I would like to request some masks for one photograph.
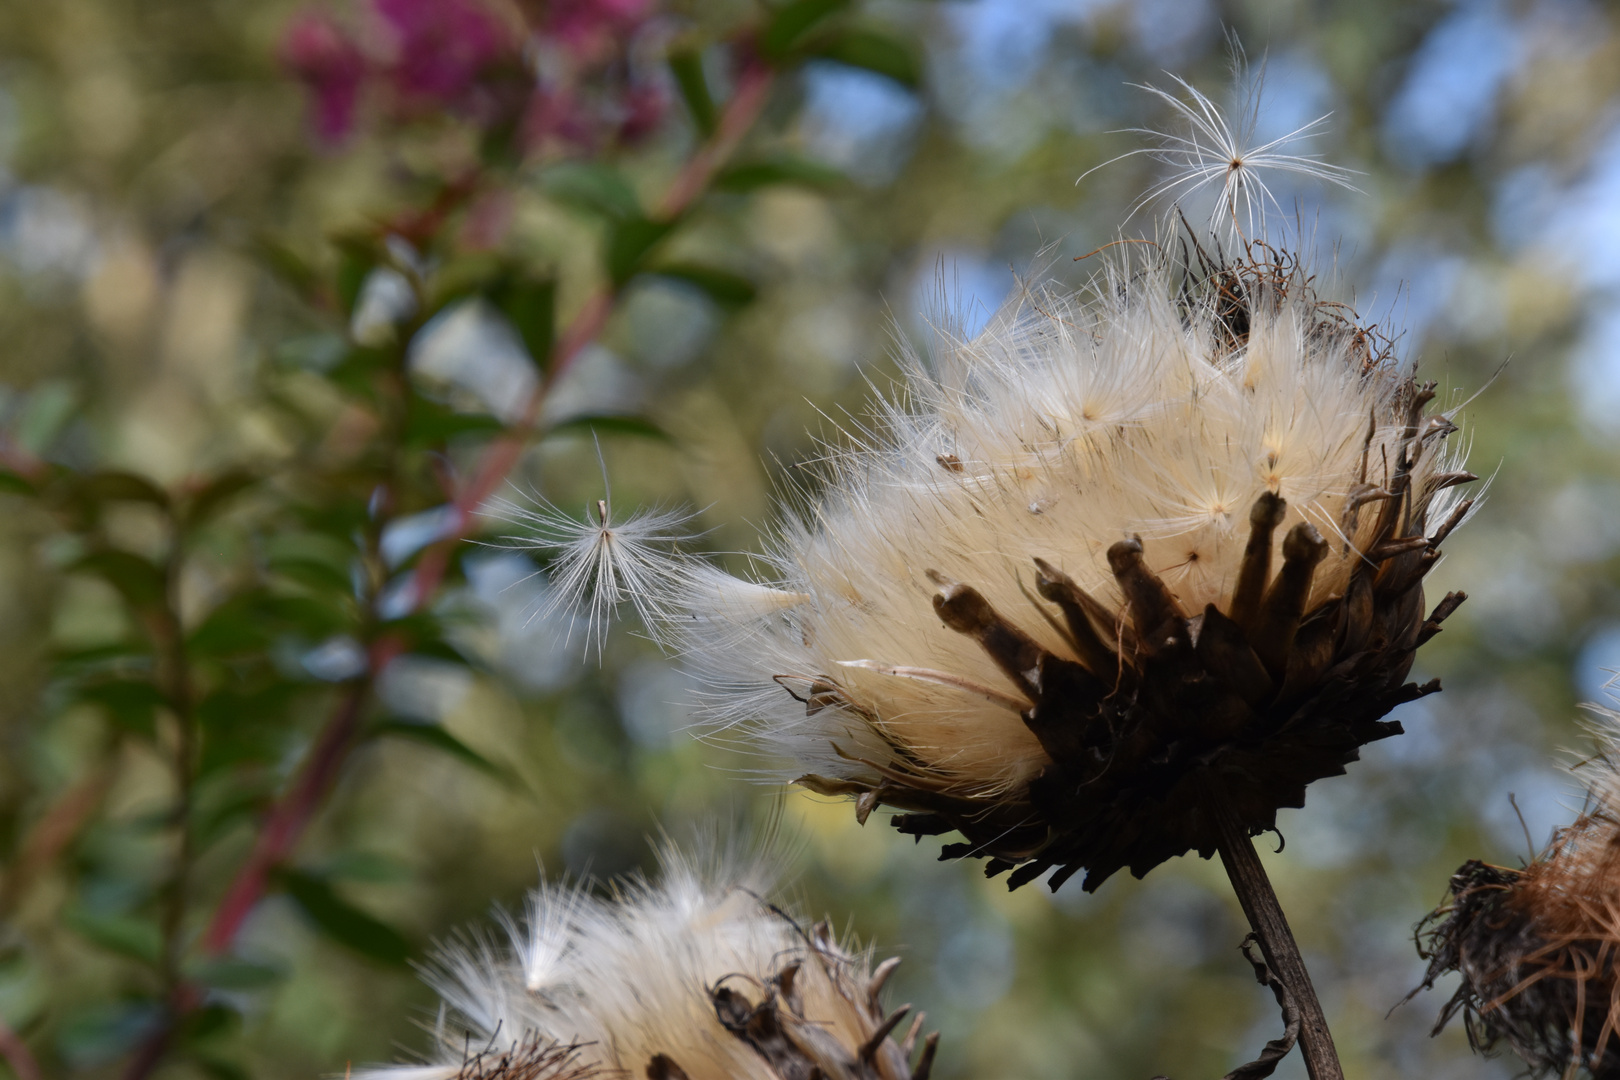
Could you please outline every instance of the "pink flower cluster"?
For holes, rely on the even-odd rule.
[[[537,9],[526,5],[527,22],[512,8],[503,13],[478,0],[368,0],[355,30],[325,12],[310,11],[297,16],[288,27],[281,46],[281,60],[311,91],[313,131],[327,146],[341,143],[357,129],[363,101],[376,104],[379,114],[395,120],[450,114],[489,130],[510,126],[520,134],[524,151],[551,140],[589,147],[607,139],[633,139],[653,129],[665,113],[667,95],[660,84],[637,71],[633,46],[651,28],[656,0],[552,0]]]

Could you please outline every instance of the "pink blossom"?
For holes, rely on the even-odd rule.
[[[549,90],[535,93],[530,100],[523,126],[524,146],[533,149],[554,140],[577,145],[589,143],[595,126],[587,105],[568,86],[559,86]]]
[[[634,142],[651,134],[663,120],[669,104],[668,97],[659,85],[644,82],[632,85],[625,93],[621,103],[624,113],[620,126],[620,137],[629,142]]]
[[[343,28],[332,19],[319,13],[307,12],[295,17],[284,36],[280,51],[281,59],[311,90],[313,97],[312,119],[318,138],[327,143],[339,142],[352,131],[361,86],[366,76],[366,62],[358,46]]]
[[[614,38],[622,36],[637,26],[650,14],[656,0],[554,0],[548,7],[541,33],[577,54],[594,54],[611,45]]]
[[[464,98],[490,66],[516,54],[516,46],[505,24],[475,0],[374,0],[374,6],[390,34],[395,53],[388,73],[400,95],[438,104],[457,104]]]

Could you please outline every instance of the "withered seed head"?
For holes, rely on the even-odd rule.
[[[440,1054],[437,1064],[361,1069],[359,1080],[584,1080],[594,1076],[656,1080],[928,1080],[938,1034],[917,1045],[924,1018],[919,1013],[903,1040],[894,1031],[911,1007],[885,1011],[880,994],[898,959],[869,969],[870,953],[856,953],[836,940],[825,922],[806,928],[760,897],[767,880],[758,866],[734,866],[705,874],[672,852],[666,852],[664,880],[657,886],[632,885],[607,904],[578,889],[544,886],[533,896],[526,925],[506,919],[510,941],[503,946],[482,938],[443,949],[431,977],[445,1002],[437,1033]]]
[[[1461,1012],[1472,1047],[1486,1051],[1504,1042],[1539,1075],[1567,1075],[1582,1067],[1598,1078],[1620,1076],[1620,834],[1619,715],[1600,710],[1605,727],[1598,732],[1599,754],[1576,768],[1589,785],[1588,804],[1572,824],[1556,832],[1547,846],[1526,867],[1515,869],[1469,860],[1451,877],[1446,901],[1418,925],[1418,953],[1430,963],[1421,990],[1450,972],[1460,973],[1463,982],[1443,1009],[1433,1031],[1437,1033]]]
[[[799,765],[792,777],[818,793],[854,796],[861,821],[881,804],[902,811],[894,823],[908,835],[963,834],[945,854],[984,857],[1015,886],[1050,872],[1053,887],[1084,868],[1089,889],[1123,867],[1139,875],[1185,851],[1214,852],[1207,801],[1222,798],[1251,831],[1274,827],[1277,808],[1301,805],[1310,782],[1343,772],[1363,744],[1401,730],[1382,718],[1394,706],[1437,688],[1404,684],[1415,650],[1463,598],[1450,596],[1425,622],[1422,582],[1444,538],[1468,513],[1454,486],[1467,477],[1442,442],[1456,424],[1429,409],[1435,387],[1412,380],[1389,355],[1382,335],[1315,296],[1310,278],[1289,255],[1256,246],[1230,261],[1196,247],[1188,257],[1118,265],[1081,297],[1025,293],[971,340],[945,338],[938,355],[908,370],[907,401],[857,447],[829,451],[826,483],[809,512],[783,527],[768,587],[704,571],[671,606],[687,613],[671,625],[674,645],[701,677],[715,726],[750,731]],[[745,586],[758,602],[747,611],[734,599]]]

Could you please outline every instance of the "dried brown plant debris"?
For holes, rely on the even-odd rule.
[[[1526,866],[1516,869],[1470,860],[1451,877],[1446,902],[1421,922],[1417,937],[1420,954],[1430,962],[1421,990],[1453,971],[1463,980],[1440,1014],[1435,1033],[1461,1013],[1471,1046],[1486,1052],[1504,1044],[1526,1061],[1535,1075],[1620,1077],[1620,973],[1615,969],[1620,946],[1620,824],[1614,714],[1606,714],[1609,730],[1599,736],[1602,752],[1576,769],[1589,783],[1588,805],[1572,824],[1556,832],[1548,845]]]

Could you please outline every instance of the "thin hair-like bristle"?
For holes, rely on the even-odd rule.
[[[525,531],[500,538],[503,546],[542,552],[551,559],[547,582],[550,591],[532,619],[562,618],[568,623],[567,640],[571,640],[576,622],[582,620],[586,644],[600,656],[617,608],[629,603],[645,627],[653,630],[667,622],[673,614],[663,603],[672,594],[668,578],[677,566],[679,546],[692,538],[687,529],[694,515],[682,509],[644,509],[622,519],[615,514],[609,493],[578,518],[566,513],[535,491],[521,500],[500,498],[492,501],[488,513]]]
[[[1217,193],[1208,227],[1215,233],[1228,232],[1236,241],[1266,240],[1268,210],[1286,219],[1286,212],[1265,181],[1265,173],[1286,173],[1357,191],[1350,179],[1354,171],[1325,162],[1314,154],[1285,153],[1285,148],[1321,135],[1332,113],[1318,117],[1281,136],[1261,144],[1255,141],[1265,77],[1265,61],[1249,78],[1241,51],[1234,51],[1233,85],[1242,89],[1243,100],[1234,117],[1185,79],[1168,73],[1183,97],[1151,84],[1132,84],[1167,105],[1182,127],[1181,133],[1134,127],[1123,132],[1153,139],[1152,145],[1123,153],[1085,172],[1076,183],[1097,170],[1127,158],[1144,155],[1170,167],[1171,173],[1141,195],[1129,213],[1133,216],[1145,206],[1166,199],[1177,205],[1197,192],[1214,187]]]

